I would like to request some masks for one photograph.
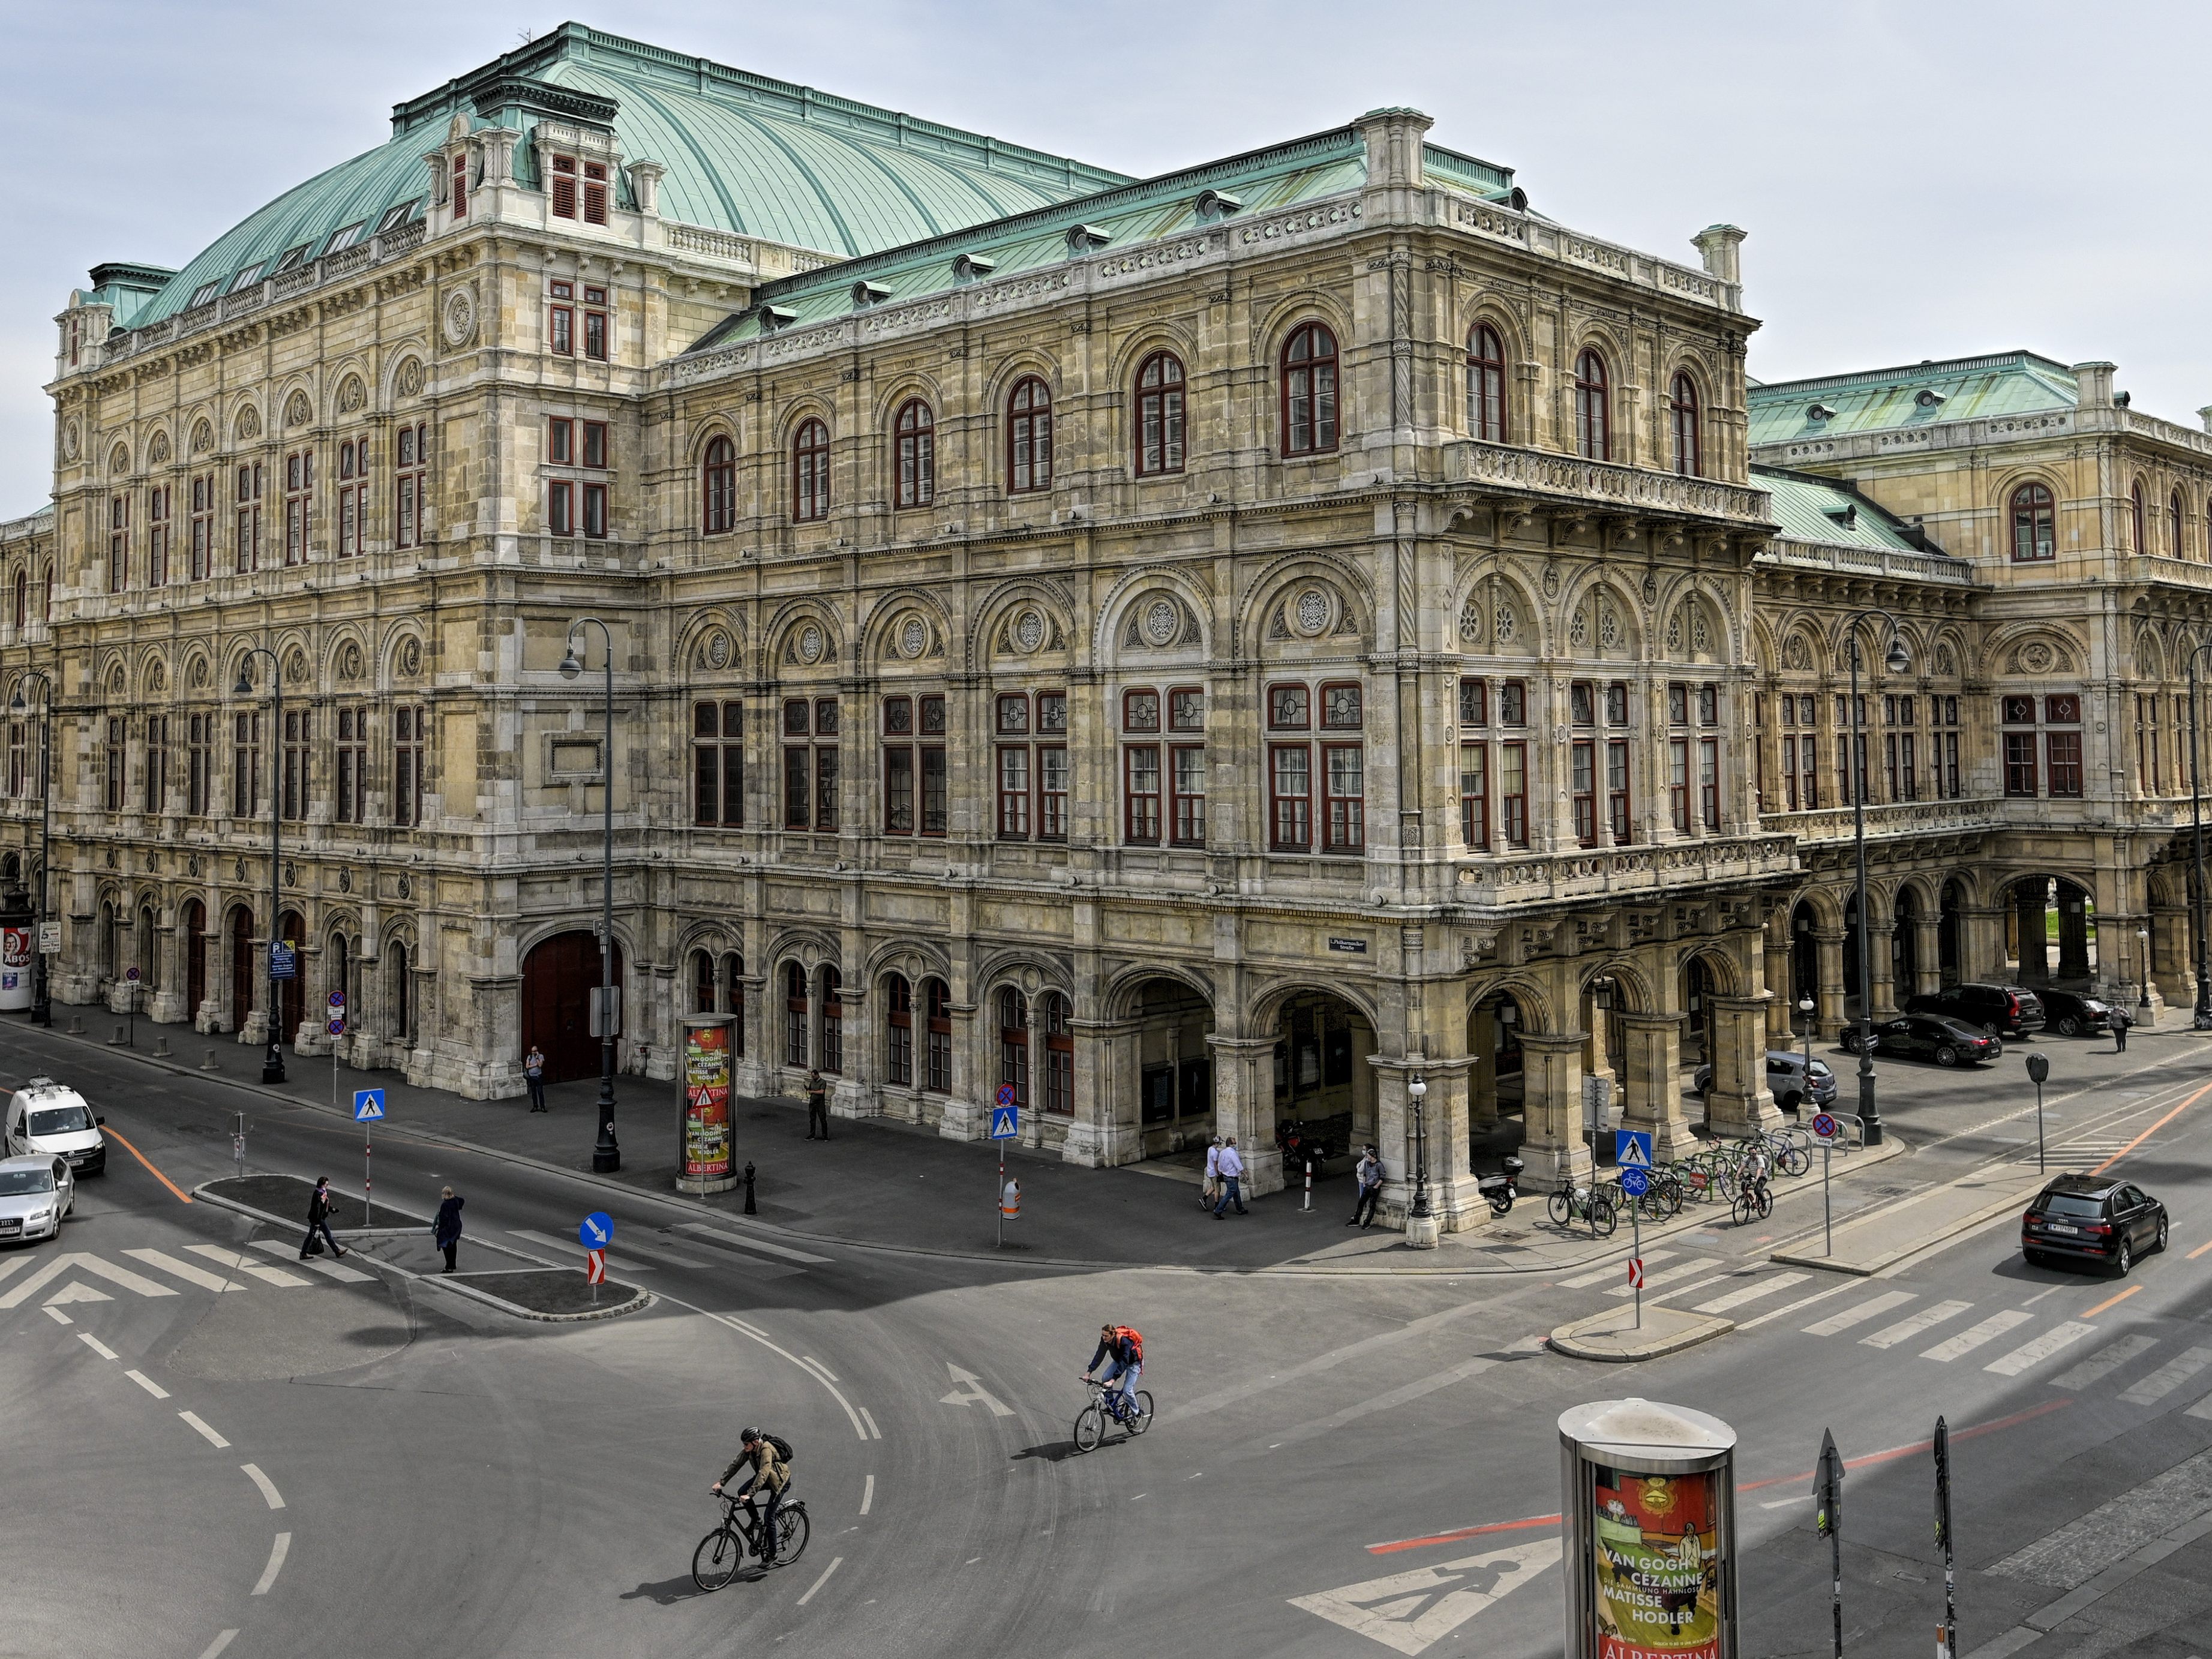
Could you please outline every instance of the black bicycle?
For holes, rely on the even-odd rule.
[[[762,1523],[757,1511],[747,1498],[726,1492],[722,1496],[726,1511],[722,1523],[702,1539],[695,1553],[691,1575],[701,1591],[712,1592],[731,1583],[748,1553],[759,1556]],[[803,1554],[811,1530],[805,1504],[787,1496],[777,1510],[777,1565],[789,1565]]]

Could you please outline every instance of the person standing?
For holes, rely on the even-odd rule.
[[[307,1233],[301,1243],[300,1255],[302,1260],[319,1252],[321,1247],[316,1240],[319,1232],[334,1256],[342,1258],[347,1252],[337,1245],[328,1224],[333,1200],[329,1190],[329,1177],[319,1177],[310,1200]]]
[[[456,1271],[458,1243],[462,1232],[461,1212],[465,1200],[456,1195],[450,1185],[442,1188],[441,1205],[434,1223],[434,1242],[444,1255],[445,1263],[442,1273],[451,1273]]]
[[[546,1112],[544,1091],[544,1057],[538,1046],[532,1043],[525,1057],[524,1065],[532,1112]]]
[[[1201,1189],[1201,1208],[1211,1208],[1219,1196],[1219,1158],[1222,1147],[1222,1138],[1218,1134],[1212,1137],[1206,1155],[1204,1178]]]
[[[1346,1224],[1364,1229],[1372,1224],[1382,1186],[1382,1170],[1376,1149],[1370,1146],[1365,1147],[1354,1172],[1358,1186],[1354,1216]]]
[[[805,1082],[809,1127],[806,1138],[811,1139],[819,1139],[825,1141],[830,1138],[826,1100],[826,1085],[818,1070],[810,1068]]]
[[[2128,1035],[2133,1023],[2132,1016],[2124,1006],[2115,1006],[2111,1012],[2109,1022],[2115,1042],[2115,1053],[2125,1053],[2127,1047]]]
[[[1239,1215],[1248,1213],[1241,1198],[1241,1177],[1243,1172],[1242,1159],[1237,1150],[1235,1136],[1226,1138],[1219,1155],[1218,1167],[1221,1185],[1221,1191],[1213,1211],[1215,1219],[1224,1218],[1225,1207],[1233,1202]]]

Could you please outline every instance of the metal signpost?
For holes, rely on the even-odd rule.
[[[1946,1606],[1944,1621],[1939,1632],[1938,1659],[1956,1659],[1955,1583],[1951,1509],[1949,1438],[1946,1419],[1939,1415],[1935,1429],[1932,1444],[1935,1466],[1935,1538],[1944,1556]]]
[[[331,1041],[331,1104],[335,1108],[337,1097],[338,1042],[346,1028],[346,1000],[343,991],[336,991],[330,994],[328,999],[330,1015],[327,1024],[327,1032]]]
[[[1829,1182],[1832,1146],[1838,1132],[1838,1122],[1832,1114],[1823,1112],[1815,1114],[1811,1121],[1811,1133],[1823,1152],[1824,1254],[1832,1255],[1832,1232]]]
[[[126,1045],[135,1048],[135,1018],[141,971],[135,965],[125,971],[127,1027]]]
[[[1638,1242],[1634,1253],[1640,1259],[1640,1228],[1638,1224],[1635,1199],[1649,1188],[1649,1172],[1653,1166],[1653,1138],[1650,1131],[1616,1130],[1615,1166],[1621,1173],[1622,1189],[1630,1200],[1632,1231]],[[1639,1172],[1644,1184],[1632,1191],[1627,1183],[1631,1172]],[[1589,1218],[1594,1237],[1596,1232],[1595,1200],[1589,1206]],[[1640,1329],[1640,1290],[1638,1296],[1637,1322]]]
[[[373,1200],[373,1123],[386,1117],[385,1093],[381,1087],[356,1091],[353,1098],[355,1121],[363,1126],[365,1143],[364,1209],[364,1226],[371,1225],[371,1206]]]
[[[1642,1255],[1640,1243],[1640,1202],[1650,1188],[1650,1176],[1647,1170],[1632,1164],[1620,1170],[1620,1179],[1624,1195],[1628,1199],[1632,1220],[1632,1253],[1630,1267],[1630,1279],[1635,1299],[1634,1328],[1641,1328]]]
[[[598,1301],[598,1286],[605,1280],[605,1250],[611,1240],[614,1224],[610,1215],[604,1212],[594,1212],[588,1215],[579,1226],[579,1238],[586,1253],[586,1273],[593,1303]]]
[[[1006,1202],[1005,1152],[1006,1143],[1018,1134],[1018,1109],[1015,1102],[1012,1085],[1000,1085],[997,1091],[995,1106],[992,1109],[989,1136],[999,1146],[999,1164],[996,1192],[999,1213],[998,1226],[998,1246],[1003,1249]]]
[[[234,1152],[237,1175],[242,1178],[245,1173],[246,1142],[247,1125],[242,1112],[233,1113],[234,1120]]]
[[[1841,1499],[1844,1471],[1843,1463],[1830,1431],[1825,1430],[1815,1479],[1816,1524],[1819,1534],[1830,1539],[1832,1546],[1832,1586],[1833,1659],[1844,1659],[1840,1552]]]
[[[2049,1073],[2049,1060],[2045,1054],[2032,1054],[2027,1057],[2026,1065],[2028,1075],[2036,1085],[2039,1157],[2039,1173],[2046,1171],[2043,1105],[2044,1085]]]

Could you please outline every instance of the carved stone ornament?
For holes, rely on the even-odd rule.
[[[820,627],[809,623],[800,629],[796,641],[797,653],[802,661],[810,665],[820,661],[824,647],[824,639]]]
[[[1642,595],[1646,605],[1656,604],[1657,593],[1656,574],[1647,571],[1642,584]]]
[[[234,428],[236,437],[242,441],[250,440],[258,436],[261,428],[258,413],[252,405],[249,404],[241,409],[236,419]]]
[[[1588,607],[1584,605],[1576,608],[1571,618],[1569,628],[1569,644],[1577,651],[1587,647],[1589,635],[1589,617]]]
[[[1480,645],[1485,638],[1484,616],[1480,605],[1471,597],[1462,609],[1459,623],[1460,634],[1464,643]]]
[[[80,430],[75,421],[64,422],[61,436],[61,450],[65,459],[73,462],[76,460],[80,453]]]
[[[1309,636],[1319,635],[1327,630],[1334,616],[1334,607],[1328,595],[1321,588],[1310,588],[1298,594],[1293,603],[1292,612],[1293,623],[1298,632]]]
[[[148,451],[149,465],[158,465],[167,463],[170,458],[170,447],[169,441],[165,432],[157,430],[149,441]]]
[[[1154,598],[1146,609],[1142,626],[1144,639],[1153,647],[1164,647],[1172,643],[1181,630],[1182,618],[1179,608],[1173,600],[1164,596]]]
[[[1809,672],[1813,665],[1811,649],[1802,634],[1793,634],[1785,643],[1783,654],[1784,669],[1801,672]]]
[[[195,853],[188,855],[186,862],[188,877],[198,878],[202,873],[202,860],[198,854]]]
[[[420,641],[410,636],[402,642],[398,653],[398,669],[402,677],[412,678],[420,673],[422,663],[422,649]]]
[[[357,643],[349,642],[340,650],[337,666],[338,676],[342,680],[350,682],[358,681],[362,677],[363,667],[362,653]]]
[[[303,654],[295,649],[284,659],[284,675],[294,685],[304,687],[308,682],[308,672],[307,660]]]
[[[475,301],[472,290],[464,287],[456,289],[447,297],[442,313],[443,335],[447,345],[457,348],[467,345],[475,337],[477,324]]]
[[[190,441],[191,452],[195,454],[204,453],[214,449],[215,437],[211,423],[202,418],[193,428]]]
[[[1518,620],[1514,605],[1510,602],[1501,602],[1497,607],[1495,617],[1495,635],[1497,642],[1502,646],[1511,642],[1517,632]]]
[[[732,642],[728,634],[717,630],[709,635],[701,654],[704,665],[712,670],[720,671],[727,667],[732,657]]]
[[[921,617],[910,615],[900,623],[896,634],[896,648],[902,656],[909,659],[921,658],[927,652],[930,639],[930,629]]]
[[[349,376],[341,386],[337,398],[337,406],[340,413],[351,413],[359,410],[364,404],[366,395],[362,381],[356,376]]]
[[[1556,599],[1560,592],[1562,580],[1556,562],[1547,562],[1544,568],[1541,580],[1544,595],[1547,599]]]
[[[339,872],[337,884],[340,893],[349,893],[351,890],[351,878],[349,869],[342,867]]]
[[[1011,630],[1011,638],[1016,647],[1024,653],[1034,653],[1042,647],[1047,637],[1046,623],[1042,614],[1034,610],[1026,610],[1018,616]]]
[[[112,847],[106,850],[105,859],[106,867],[112,870],[117,869],[118,861],[117,850]]]
[[[188,684],[194,690],[204,690],[210,683],[210,671],[208,659],[203,656],[195,658],[189,666],[187,672]]]
[[[235,860],[234,872],[234,879],[241,884],[247,879],[247,866],[246,860],[241,858]]]
[[[2050,646],[2041,641],[2032,641],[2021,647],[2015,654],[2014,665],[2017,672],[2031,675],[2040,675],[2049,672],[2054,665],[2055,654]]]
[[[1598,638],[1601,650],[1609,652],[1618,647],[1622,638],[1618,612],[1609,600],[1601,599],[1599,602]]]
[[[411,398],[420,394],[423,386],[423,370],[420,360],[410,357],[400,368],[395,379],[395,387],[398,396]]]
[[[1935,653],[1935,672],[1938,676],[1953,677],[1958,673],[1955,658],[1950,646],[1947,645],[1939,645]]]
[[[403,873],[398,877],[395,885],[395,890],[398,897],[403,900],[411,897],[412,889],[411,878]]]
[[[308,424],[313,419],[312,404],[304,391],[295,390],[288,399],[285,409],[285,422],[287,427]]]

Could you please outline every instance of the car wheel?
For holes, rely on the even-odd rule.
[[[1856,1030],[1847,1029],[1839,1035],[1838,1040],[1839,1045],[1846,1053],[1857,1053],[1858,1041]]]
[[[1936,1048],[1934,1057],[1939,1066],[1955,1067],[1959,1063],[1959,1051],[1950,1044],[1943,1044]]]
[[[2132,1246],[2124,1237],[2119,1243],[2114,1259],[2115,1276],[2124,1278],[2130,1273],[2133,1263]]]
[[[2022,1253],[2024,1263],[2032,1267],[2042,1267],[2047,1264],[2048,1259],[2043,1252],[2023,1246]]]
[[[1985,1022],[1982,1028],[1984,1034],[1994,1041],[2001,1036],[1998,1026],[1994,1023],[1989,1023]]]
[[[2079,1019],[2070,1015],[2061,1018],[2057,1024],[2056,1029],[2058,1035],[2069,1038],[2080,1036],[2081,1027]]]
[[[2169,1218],[2162,1213],[2159,1220],[2154,1249],[2162,1253],[2167,1249],[2169,1237]]]

